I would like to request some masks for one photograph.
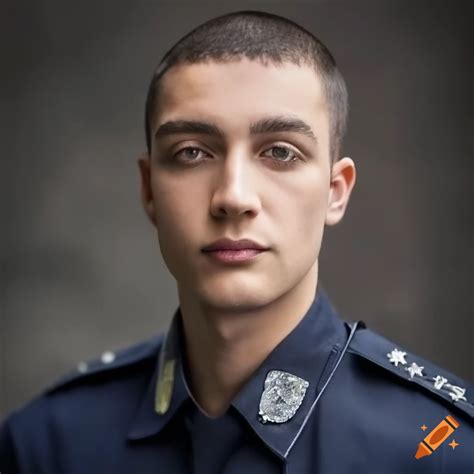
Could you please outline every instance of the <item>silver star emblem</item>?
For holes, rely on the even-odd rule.
[[[438,390],[442,389],[442,388],[448,381],[446,378],[439,375],[437,375],[437,376],[433,378],[434,382],[434,388]]]
[[[279,423],[284,423],[293,417],[303,401],[309,382],[290,373],[277,370],[272,370],[267,375],[264,385],[264,390],[261,397],[259,408],[259,418],[262,423],[270,422]]]
[[[454,401],[458,401],[460,400],[467,401],[466,397],[464,396],[466,392],[466,389],[461,387],[452,385],[448,383],[445,386],[453,391],[448,393],[452,399]]]
[[[387,353],[387,357],[388,357],[390,362],[394,364],[397,367],[400,362],[403,366],[407,363],[405,359],[406,354],[407,353],[399,350],[400,349],[395,348],[389,353]]]
[[[409,373],[410,374],[410,378],[413,379],[414,376],[417,375],[422,377],[423,375],[422,371],[424,368],[424,366],[419,366],[415,363],[413,362],[410,366],[405,368]]]

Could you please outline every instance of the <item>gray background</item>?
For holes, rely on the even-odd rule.
[[[174,281],[163,265],[156,238],[141,209],[135,158],[144,148],[143,113],[146,89],[153,69],[163,53],[183,34],[212,16],[238,9],[262,9],[287,16],[314,32],[332,50],[349,85],[352,109],[345,152],[357,162],[358,182],[344,222],[326,232],[321,259],[320,279],[345,320],[361,319],[402,346],[462,376],[473,379],[472,320],[472,137],[473,133],[472,74],[472,1],[273,1],[206,2],[112,1],[98,2],[3,2],[1,8],[1,107],[2,111],[1,228],[0,416],[19,406],[79,362],[147,337],[165,328],[178,301]]]

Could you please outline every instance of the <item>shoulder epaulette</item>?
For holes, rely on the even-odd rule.
[[[368,329],[361,329],[356,332],[348,348],[348,352],[359,355],[409,382],[417,384],[436,396],[448,401],[474,419],[474,386],[467,382],[430,362],[407,351],[380,335]]]
[[[165,335],[161,334],[150,339],[126,348],[116,351],[106,351],[98,358],[85,362],[78,363],[76,369],[71,371],[61,378],[44,392],[48,394],[52,393],[72,383],[89,377],[95,374],[130,366],[144,361],[148,359],[157,357],[161,345]]]

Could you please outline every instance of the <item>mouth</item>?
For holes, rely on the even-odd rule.
[[[229,238],[222,238],[202,248],[203,253],[215,261],[222,263],[237,263],[246,262],[255,259],[270,248],[251,239],[247,239],[233,240]]]
[[[215,251],[228,250],[236,251],[241,250],[268,250],[268,247],[250,239],[246,239],[234,240],[227,238],[222,238],[202,248],[203,252]]]
[[[205,251],[205,255],[209,256],[213,260],[222,263],[237,263],[246,262],[254,259],[268,250],[266,249],[251,249],[247,248],[247,249],[234,250],[230,249],[221,249],[217,250]]]

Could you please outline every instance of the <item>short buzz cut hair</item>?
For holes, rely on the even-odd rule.
[[[337,161],[346,129],[348,110],[348,94],[344,79],[337,68],[334,58],[326,46],[312,34],[297,24],[283,17],[259,11],[238,11],[214,18],[195,28],[181,39],[165,54],[152,76],[147,95],[145,115],[145,129],[148,152],[151,153],[152,120],[158,97],[160,80],[170,68],[177,65],[202,63],[210,61],[223,63],[244,58],[265,63],[281,64],[285,62],[312,67],[320,78],[328,110],[329,126],[329,150],[331,162]]]

